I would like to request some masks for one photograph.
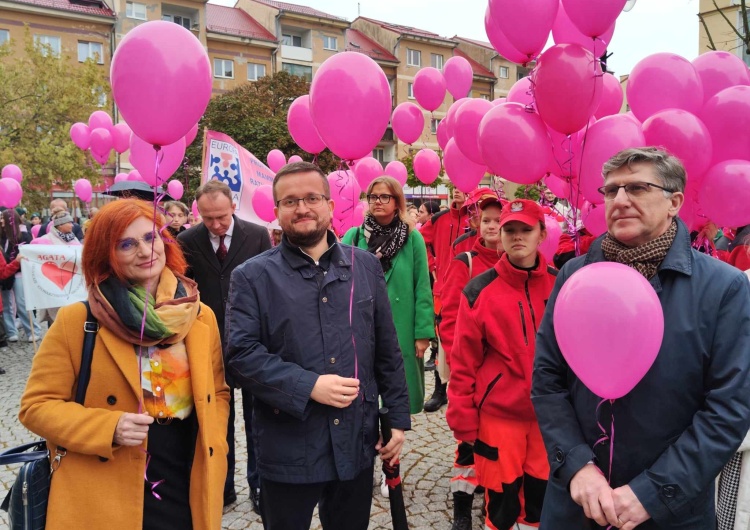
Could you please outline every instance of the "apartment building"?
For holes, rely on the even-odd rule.
[[[745,27],[740,6],[740,0],[716,0],[716,6],[712,0],[700,0],[699,7],[699,17],[703,20],[699,27],[699,54],[711,50],[711,40],[717,50],[722,50],[734,53],[750,67],[750,54],[748,50],[749,46],[744,44],[735,32],[734,28],[738,29],[741,34],[748,35],[750,29]]]
[[[530,70],[506,59],[497,53],[489,42],[480,41],[454,35],[453,40],[458,43],[457,49],[489,71],[495,76],[494,93],[493,99],[507,96],[508,92],[515,82],[529,74]]]

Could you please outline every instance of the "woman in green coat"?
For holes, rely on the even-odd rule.
[[[368,186],[367,195],[369,211],[362,226],[352,228],[344,236],[341,242],[365,249],[378,256],[383,268],[399,344],[402,352],[410,401],[410,413],[415,414],[423,410],[424,398],[424,353],[435,334],[433,309],[425,243],[420,233],[406,222],[406,203],[400,183],[391,177],[384,176],[376,179]]]

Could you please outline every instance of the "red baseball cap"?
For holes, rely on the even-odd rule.
[[[524,199],[516,199],[509,202],[502,210],[500,218],[500,227],[512,221],[519,221],[530,226],[534,226],[539,222],[544,223],[545,219],[542,207],[537,203],[533,201]]]
[[[490,197],[497,197],[497,194],[490,187],[483,187],[474,190],[468,194],[466,200],[460,209],[460,213],[464,215],[468,214],[471,207],[479,205],[483,199]]]

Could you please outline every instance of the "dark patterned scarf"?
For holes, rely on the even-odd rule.
[[[675,238],[677,230],[677,224],[673,221],[665,233],[651,241],[637,247],[628,247],[613,237],[608,233],[602,243],[602,249],[607,260],[624,264],[636,270],[649,280],[656,274],[658,267],[664,259]]]
[[[383,226],[378,223],[373,216],[368,214],[365,218],[363,225],[364,234],[368,245],[367,250],[379,258],[384,272],[388,271],[392,265],[391,261],[405,244],[408,238],[408,225],[405,223],[396,215],[393,220],[389,225]]]

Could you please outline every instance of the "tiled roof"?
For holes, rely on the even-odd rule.
[[[365,20],[389,30],[401,34],[408,34],[420,37],[449,41],[452,40],[428,31],[412,27],[381,21],[365,17],[359,17],[360,19]]]
[[[361,32],[350,27],[346,32],[346,51],[356,51],[367,55],[376,61],[380,60],[398,63],[398,59],[387,50]]]
[[[452,39],[462,41],[481,47],[486,48],[490,50],[494,50],[493,46],[488,42],[481,41],[462,37],[456,35]]]
[[[313,16],[335,20],[346,21],[346,19],[329,14],[306,6],[273,0],[254,0],[257,2],[277,9],[301,14],[306,15]]]
[[[458,48],[454,48],[453,52],[454,56],[459,56],[465,58],[470,64],[472,68],[474,74],[484,77],[492,78],[496,78],[492,71],[491,71],[473,59]]]
[[[214,32],[274,42],[277,40],[275,36],[267,30],[258,22],[242,9],[229,7],[208,3],[206,6],[206,30]]]
[[[67,0],[9,0],[14,3],[31,5],[46,8],[77,13],[104,17],[115,18],[115,13],[107,7],[103,2],[89,1],[74,2]]]

